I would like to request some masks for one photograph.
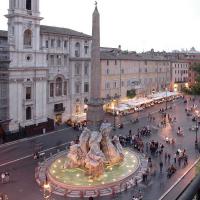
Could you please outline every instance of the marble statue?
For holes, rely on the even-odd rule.
[[[91,137],[89,141],[89,147],[90,149],[87,155],[86,154],[85,164],[86,162],[85,166],[87,170],[87,175],[98,177],[99,176],[104,173],[104,167],[105,157],[103,153],[100,148],[100,144],[102,137],[101,133],[96,131],[93,131]]]
[[[118,164],[122,162],[124,158],[123,149],[119,141],[119,140],[118,136],[114,136],[112,142],[109,136],[111,129],[112,129],[111,124],[107,123],[103,123],[100,128],[100,131],[90,131],[89,129],[85,128],[82,133],[79,139],[79,144],[74,144],[70,146],[70,149],[63,167],[66,168],[81,168],[86,170],[86,174],[89,176],[94,177],[92,178],[98,177],[103,174],[105,169],[105,165],[113,165]]]
[[[84,167],[84,153],[81,148],[79,144],[73,144],[75,145],[71,145],[70,148],[69,152],[67,156],[67,160],[65,162],[63,167],[66,168],[80,168]]]
[[[121,150],[119,151],[120,148],[117,148],[117,146],[121,146],[121,144],[119,143],[115,146],[111,141],[109,135],[112,129],[112,125],[111,127],[110,123],[103,123],[100,128],[100,129],[102,136],[101,144],[103,153],[104,153],[108,163],[111,165],[113,165],[121,162],[122,160],[123,162],[123,156]]]

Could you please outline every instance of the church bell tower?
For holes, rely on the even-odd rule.
[[[47,75],[47,71],[46,66],[44,62],[44,58],[45,54],[42,51],[40,47],[40,21],[43,19],[40,17],[39,6],[39,0],[9,0],[9,6],[8,13],[6,16],[8,20],[8,39],[10,56],[9,75],[9,119],[11,119],[9,127],[10,131],[16,131],[20,129],[20,127],[27,127],[33,125],[37,125],[47,120],[46,113],[46,91],[47,83],[46,79]]]
[[[6,16],[8,19],[8,36],[9,42],[11,49],[9,50],[14,50],[25,51],[29,49],[30,50],[39,50],[39,46],[40,28],[40,21],[42,18],[40,17],[39,6],[39,0],[9,0],[9,8],[8,13]]]

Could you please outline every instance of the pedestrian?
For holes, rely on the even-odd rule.
[[[148,157],[148,163],[150,163],[152,161],[151,157]]]
[[[160,147],[162,152],[163,152],[164,148],[164,145],[162,143]]]
[[[1,179],[2,183],[5,183],[5,173],[3,171],[1,174]]]
[[[138,181],[136,177],[134,180],[135,186],[138,186]]]
[[[162,173],[163,165],[162,159],[160,162],[160,173]]]
[[[168,152],[168,162],[170,162],[171,156],[170,152],[169,154]]]
[[[159,156],[160,158],[162,153],[162,152],[161,148],[158,152]]]
[[[176,164],[176,158],[177,156],[175,152],[174,157],[174,164]]]
[[[166,163],[168,155],[167,151],[166,153],[165,151],[165,157],[164,155],[165,159],[165,163]]]
[[[178,164],[180,168],[181,165],[181,157],[179,155],[178,160]]]
[[[33,158],[35,161],[37,158],[36,153],[34,153]]]
[[[184,166],[188,165],[188,156],[186,154],[184,157]]]
[[[149,142],[146,142],[146,153],[150,152],[149,151]]]
[[[8,183],[10,179],[10,175],[9,172],[5,172],[5,182]]]
[[[147,172],[144,172],[143,175],[143,182],[146,183],[147,183]]]

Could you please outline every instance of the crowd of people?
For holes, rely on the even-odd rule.
[[[124,136],[125,135],[119,135],[119,139],[121,144],[123,144],[121,145],[125,147],[128,146],[132,146],[135,150],[136,148],[139,152],[143,153],[144,151],[144,143],[142,139],[142,137],[146,136],[150,136],[151,135],[151,131],[149,127],[147,126],[145,126],[140,129],[138,129],[137,134],[133,134],[131,130],[129,130],[129,134]]]
[[[148,166],[146,171],[142,175],[142,181],[147,184],[157,172],[162,173],[160,174],[165,174],[167,178],[171,178],[178,170],[183,168],[188,165],[188,154],[186,153],[186,149],[177,148],[176,141],[174,138],[166,137],[164,138],[164,142],[160,142],[155,140],[146,139],[145,136],[151,136],[152,132],[148,125],[138,129],[137,133],[133,134],[131,129],[127,135],[120,135],[119,139],[123,146],[129,146],[133,148],[139,152],[144,153],[148,158]],[[160,109],[160,117],[156,118],[151,114],[149,114],[147,119],[151,124],[159,122],[159,128],[165,128],[168,124],[174,129],[174,125],[177,121],[175,114],[171,114],[164,109]],[[183,136],[183,130],[179,125],[175,132],[179,136]],[[142,199],[142,194],[141,197],[133,195],[132,199],[135,200]],[[171,153],[171,150],[174,151],[174,153]],[[172,145],[170,149],[170,145]]]

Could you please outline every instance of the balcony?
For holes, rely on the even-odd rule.
[[[31,99],[23,99],[23,105],[25,106],[29,106],[34,104],[33,100]]]
[[[30,15],[32,15],[32,11],[31,10],[27,10],[27,14]]]

